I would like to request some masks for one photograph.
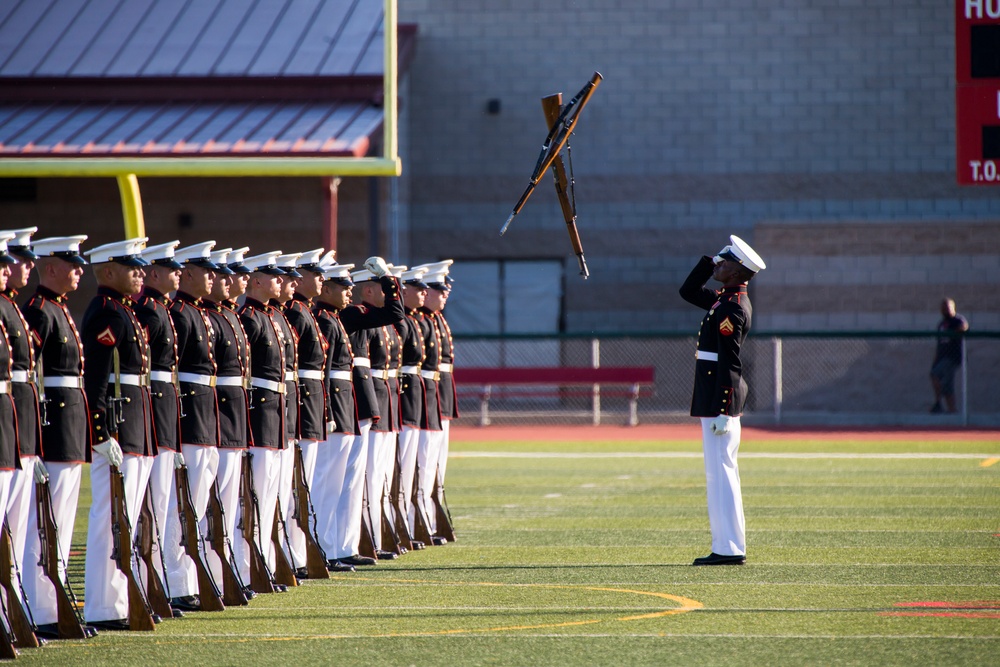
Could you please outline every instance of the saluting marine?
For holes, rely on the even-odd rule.
[[[372,257],[365,261],[365,270],[352,274],[352,281],[362,285],[362,303],[348,306],[340,314],[340,319],[349,335],[354,354],[353,375],[358,412],[360,433],[352,446],[351,461],[357,455],[357,469],[348,464],[348,480],[358,480],[357,498],[342,498],[341,510],[358,516],[358,543],[355,548],[360,545],[360,532],[362,524],[362,508],[369,454],[374,439],[380,442],[373,448],[377,450],[384,439],[372,436],[372,426],[382,418],[371,369],[370,348],[372,340],[381,335],[381,328],[401,320],[405,315],[400,296],[399,281],[390,274],[384,260],[379,257]],[[376,506],[380,504],[378,499],[369,498],[369,515],[363,519],[371,522],[372,537],[377,549],[379,529],[372,516]],[[337,560],[354,565],[372,565],[376,561],[372,558],[356,553]],[[383,379],[379,387],[387,389]]]
[[[37,256],[38,288],[22,309],[30,328],[41,377],[43,411],[41,453],[48,476],[55,524],[58,534],[59,577],[64,583],[76,516],[83,463],[91,460],[91,433],[86,398],[83,387],[83,349],[78,330],[68,309],[66,295],[77,289],[86,261],[79,253],[80,244],[87,239],[84,235],[34,240],[32,250]],[[56,590],[42,569],[37,503],[30,503],[24,560],[24,589],[40,638],[59,638]]]
[[[100,629],[115,630],[138,629],[130,627],[128,581],[115,562],[112,523],[111,477],[116,467],[124,477],[125,502],[131,534],[134,533],[156,451],[152,436],[151,407],[149,387],[149,349],[145,333],[133,311],[131,298],[142,290],[146,262],[140,254],[147,237],[101,245],[88,252],[98,285],[97,294],[88,307],[82,322],[82,338],[85,357],[84,382],[90,412],[95,454],[91,467],[91,502],[87,536],[84,616],[89,624]]]
[[[11,390],[13,367],[13,351],[5,316],[0,321],[0,508],[6,508],[15,470],[21,466],[17,437],[17,418],[14,399]],[[0,293],[5,292],[11,273],[11,266],[16,265],[18,260],[7,252],[7,242],[15,237],[14,233],[1,233],[0,238]]]
[[[744,340],[751,327],[752,309],[746,286],[755,274],[765,268],[764,260],[738,236],[730,236],[730,243],[713,258],[703,256],[680,288],[680,294],[686,301],[708,311],[700,326],[691,415],[701,419],[709,519],[712,537],[712,553],[694,560],[693,565],[742,565],[746,559],[745,524],[737,459],[741,430],[740,419],[748,392],[740,356]],[[723,284],[721,291],[705,287],[710,277]]]

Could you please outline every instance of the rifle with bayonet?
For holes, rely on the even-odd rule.
[[[310,486],[306,480],[302,448],[297,443],[295,446],[293,480],[294,516],[300,529],[305,534],[306,556],[306,568],[309,579],[329,579],[329,572],[327,566],[327,555],[320,545],[315,531],[318,521],[311,500]],[[313,521],[310,528],[310,517]]]
[[[198,527],[198,518],[193,503],[187,465],[182,465],[174,470],[178,514],[181,527],[181,545],[195,565],[199,590],[200,611],[221,611],[226,608],[222,600],[216,583],[205,561],[203,553],[199,547],[201,540]]]
[[[6,615],[14,637],[14,646],[18,648],[37,648],[40,644],[34,632],[34,625],[22,600],[23,596],[23,589],[20,596],[15,588],[15,575],[17,578],[17,584],[20,589],[20,573],[15,574],[16,562],[13,556],[13,544],[8,524],[5,518],[0,535],[0,583],[6,594]]]
[[[241,606],[249,604],[244,590],[244,586],[237,569],[229,556],[232,548],[225,526],[225,512],[219,495],[217,481],[211,488],[206,514],[208,528],[206,539],[221,562],[222,582],[222,595],[224,604],[228,606]]]
[[[149,604],[154,612],[164,618],[171,618],[173,614],[165,584],[161,579],[154,566],[154,543],[158,552],[163,554],[152,506],[152,488],[147,488],[140,507],[139,515],[136,527],[135,550],[146,569],[146,584],[145,588]]]

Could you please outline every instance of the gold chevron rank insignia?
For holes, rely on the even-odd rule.
[[[727,336],[732,335],[734,331],[734,326],[728,316],[719,324],[719,330],[720,334]]]

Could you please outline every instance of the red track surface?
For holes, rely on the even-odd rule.
[[[652,424],[633,427],[617,425],[586,426],[560,425],[520,426],[490,426],[486,427],[453,425],[450,432],[450,441],[455,442],[539,441],[563,442],[582,441],[644,441],[685,440],[700,442],[701,434],[697,420],[687,424]],[[861,440],[900,441],[955,440],[957,441],[1000,442],[1000,430],[957,429],[869,428],[840,428],[832,427],[798,428],[743,427],[742,442],[770,440],[802,440],[825,441]]]

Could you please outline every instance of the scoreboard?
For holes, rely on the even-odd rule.
[[[956,124],[957,172],[959,184],[974,185],[1000,184],[1000,0],[956,0]]]

